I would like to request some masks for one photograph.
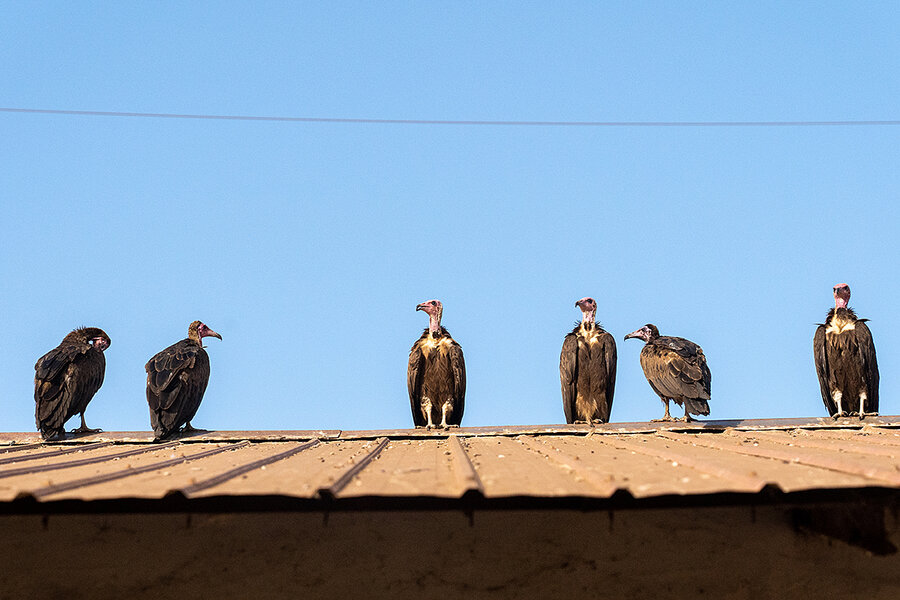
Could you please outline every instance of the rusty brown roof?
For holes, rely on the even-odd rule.
[[[622,500],[705,498],[727,495],[789,494],[813,491],[876,488],[900,489],[900,416],[870,419],[804,419],[702,422],[691,424],[629,423],[595,427],[562,425],[461,428],[448,433],[422,430],[210,432],[165,443],[153,443],[151,433],[102,433],[46,444],[35,434],[0,434],[0,506],[8,510],[45,510],[55,506],[96,506],[110,508],[114,502],[139,501],[147,508],[239,499],[247,509],[277,501],[279,506],[315,507],[380,502],[388,506],[410,506],[421,500],[450,504],[464,502],[577,500],[587,502]]]

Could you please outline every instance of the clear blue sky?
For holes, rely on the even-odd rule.
[[[882,414],[898,414],[897,315],[900,127],[638,128],[435,126],[179,120],[0,113],[0,304],[5,343],[0,348],[0,430],[33,431],[33,364],[75,326],[100,326],[111,335],[106,381],[87,411],[88,425],[109,430],[149,430],[143,365],[155,352],[184,337],[190,321],[201,319],[225,337],[208,341],[213,374],[194,426],[221,429],[391,428],[412,426],[404,376],[410,347],[427,323],[415,304],[436,297],[444,302],[444,323],[464,348],[469,374],[464,425],[562,423],[557,361],[563,337],[580,315],[573,302],[587,294],[599,300],[598,317],[618,341],[619,364],[613,421],[647,420],[663,414],[637,363],[641,344],[621,337],[647,322],[703,345],[713,374],[711,418],[823,416],[811,351],[813,331],[832,304],[831,285],[849,282],[858,314],[871,319],[881,370]],[[540,3],[134,3],[2,2],[0,6],[0,107],[79,110],[396,119],[608,121],[900,120],[900,9],[896,2],[570,3],[565,11]]]

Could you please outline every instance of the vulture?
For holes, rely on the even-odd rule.
[[[88,404],[103,383],[106,364],[104,350],[110,346],[110,338],[101,328],[90,327],[77,329],[66,335],[58,346],[40,358],[35,365],[35,379],[36,425],[44,440],[64,436],[64,424],[74,415],[80,414],[82,425],[72,433],[96,433],[102,430],[88,428],[85,422],[84,413]]]
[[[582,319],[569,334],[565,336],[560,356],[560,379],[564,411],[567,423],[586,423],[592,426],[597,422],[604,423],[609,422],[615,386],[617,354],[614,338],[595,321],[596,301],[586,296],[574,304],[582,310]]]
[[[184,426],[183,432],[195,431],[190,422],[195,415],[199,407],[209,380],[210,368],[209,358],[202,344],[203,337],[215,337],[221,340],[222,336],[200,321],[194,321],[189,326],[187,338],[172,345],[152,357],[145,366],[148,375],[146,393],[149,406],[151,426],[158,439],[164,439],[179,431]]]
[[[466,370],[461,346],[452,338],[446,328],[441,326],[442,303],[436,299],[418,304],[416,308],[429,315],[429,326],[412,346],[409,357],[407,376],[408,390],[414,423],[416,427],[434,428],[437,421],[442,429],[459,426],[463,416],[466,387]]]
[[[835,306],[828,312],[825,323],[818,326],[814,336],[814,358],[821,394],[827,410],[833,418],[857,414],[861,420],[865,416],[877,416],[879,408],[879,373],[877,365],[875,348],[871,332],[865,323],[868,319],[859,319],[849,306],[850,287],[843,283],[833,287]]]
[[[679,420],[670,416],[669,409],[669,401],[673,400],[685,410],[684,421],[691,421],[690,414],[709,415],[709,407],[711,376],[702,348],[698,345],[684,338],[659,335],[658,328],[652,324],[648,324],[627,335],[623,339],[638,338],[646,342],[640,356],[640,363],[650,386],[662,401],[665,407],[664,417],[655,421]]]

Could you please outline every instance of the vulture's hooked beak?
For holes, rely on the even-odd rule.
[[[643,339],[641,333],[642,335],[642,329],[641,331],[640,329],[635,331],[624,336],[624,340],[627,340],[633,338],[638,338]]]
[[[210,329],[207,329],[207,332],[206,337],[215,337],[221,340],[222,340],[222,335]]]
[[[424,312],[425,305],[423,302],[422,304],[418,304],[416,307],[416,311],[418,311],[423,310]]]

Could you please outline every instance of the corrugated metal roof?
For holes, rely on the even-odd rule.
[[[865,421],[817,419],[612,424],[598,427],[566,426],[460,428],[447,432],[412,430],[347,432],[334,430],[266,432],[209,432],[164,443],[152,443],[152,433],[101,433],[53,443],[41,443],[36,434],[0,434],[0,502],[7,508],[28,503],[47,507],[62,502],[180,499],[184,502],[229,498],[277,498],[332,506],[363,499],[393,500],[400,506],[413,499],[469,500],[528,499],[610,499],[623,494],[634,499],[699,497],[714,494],[757,494],[767,489],[785,492],[863,488],[900,488],[900,417],[882,417]]]

